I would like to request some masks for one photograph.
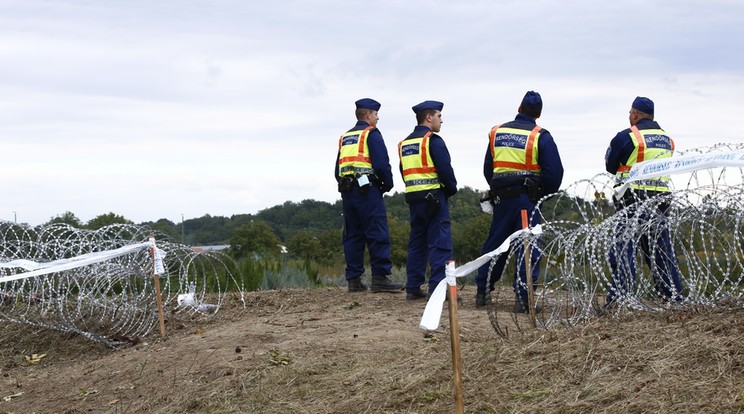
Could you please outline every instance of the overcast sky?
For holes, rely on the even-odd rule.
[[[444,101],[442,136],[448,145],[459,184],[485,190],[481,169],[489,127],[512,119],[526,90],[540,91],[544,101],[543,116],[537,122],[555,136],[566,170],[563,187],[604,171],[603,157],[610,138],[628,126],[628,109],[635,95],[647,96],[656,102],[656,118],[681,150],[744,139],[744,2],[720,0],[691,1],[501,0],[264,1],[260,0],[72,0],[66,1],[0,0],[0,138],[2,145],[0,218],[37,225],[69,210],[84,222],[111,211],[136,222],[251,213],[289,201],[309,199],[333,202],[339,199],[332,174],[339,135],[354,125],[354,101],[366,96],[382,102],[379,124],[395,170],[395,191],[404,191],[397,169],[396,145],[416,124],[411,106],[426,99]]]

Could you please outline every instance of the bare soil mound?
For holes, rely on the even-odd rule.
[[[0,335],[2,366],[0,412],[7,413],[446,413],[454,412],[452,367],[447,313],[445,309],[440,330],[426,334],[417,328],[426,302],[406,302],[404,294],[347,293],[343,288],[247,292],[245,308],[234,296],[227,300],[215,319],[207,323],[168,322],[164,339],[155,333],[128,348],[111,349],[79,337],[5,324]],[[473,306],[474,291],[466,289],[459,314],[466,413],[540,412],[723,413],[744,411],[744,310],[717,311],[690,309],[668,313],[625,313],[616,318],[605,316],[580,326],[546,330],[523,324],[517,330],[508,312],[499,312],[502,326],[511,327],[508,338],[497,335],[486,312]]]

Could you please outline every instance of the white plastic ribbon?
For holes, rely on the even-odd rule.
[[[511,243],[515,239],[520,238],[525,234],[531,234],[537,236],[542,235],[542,226],[538,224],[535,227],[519,230],[513,233],[496,249],[483,255],[478,258],[459,267],[455,268],[454,262],[449,262],[445,270],[445,278],[439,283],[430,297],[425,308],[419,327],[425,330],[434,330],[438,328],[440,321],[444,303],[446,296],[447,285],[456,285],[456,278],[465,276],[471,273],[492,259],[508,251]]]
[[[154,249],[154,264],[155,274],[161,275],[165,273],[165,268],[164,263],[165,251],[164,251],[156,247]]]
[[[154,272],[157,276],[165,273],[165,269],[163,260],[165,256],[165,251],[161,250],[156,246],[154,237],[150,237],[149,241],[151,244],[153,257],[154,267]]]
[[[713,152],[705,154],[697,154],[668,158],[644,161],[633,165],[628,175],[623,184],[615,188],[614,191],[616,198],[622,197],[632,182],[647,179],[711,168],[731,166],[734,167],[744,167],[744,151],[733,151],[729,152]]]
[[[144,248],[155,248],[154,242],[149,241],[141,243],[125,246],[116,249],[98,252],[94,252],[85,254],[71,258],[60,259],[49,262],[38,263],[30,260],[20,259],[7,262],[0,262],[0,268],[21,268],[29,271],[8,276],[0,277],[0,283],[3,283],[67,270],[105,261],[131,253]],[[161,266],[162,264],[162,255],[161,257]],[[156,248],[156,252],[160,249]]]

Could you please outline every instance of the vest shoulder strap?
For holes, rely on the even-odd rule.
[[[645,158],[645,141],[637,126],[633,125],[630,129],[638,144],[637,153],[637,162],[643,162]]]

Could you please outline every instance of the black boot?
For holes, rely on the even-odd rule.
[[[406,300],[411,301],[428,298],[426,293],[425,293],[420,289],[416,290],[408,291],[406,296]]]
[[[476,294],[476,299],[475,301],[476,307],[480,308],[482,307],[489,306],[493,303],[489,294],[483,291],[477,291]]]
[[[392,282],[387,276],[372,276],[371,289],[372,293],[383,292],[396,292],[400,291],[405,288],[403,285]]]
[[[362,282],[362,280],[361,276],[360,276],[350,279],[347,280],[348,284],[348,291],[351,292],[362,292],[367,290],[367,286]]]
[[[528,301],[523,301],[519,299],[517,299],[514,306],[513,311],[515,313],[529,313],[529,308]],[[539,314],[542,310],[542,306],[538,305],[540,304],[535,304],[534,312]]]

